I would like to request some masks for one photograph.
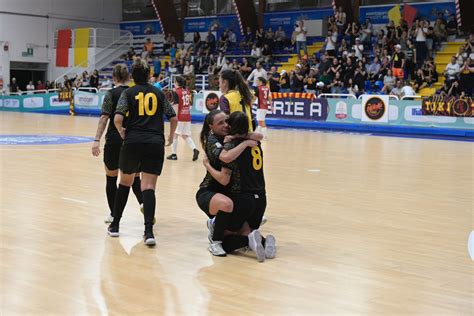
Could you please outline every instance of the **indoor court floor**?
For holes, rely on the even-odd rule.
[[[301,130],[270,129],[270,140],[263,144],[268,203],[267,213],[268,221],[261,229],[263,235],[271,233],[277,237],[277,258],[259,263],[251,252],[214,258],[208,251],[206,217],[195,203],[195,193],[205,173],[201,160],[192,163],[190,151],[182,139],[178,147],[178,161],[167,161],[157,186],[157,247],[148,249],[142,242],[143,220],[135,197],[131,193],[121,225],[121,238],[109,238],[103,219],[107,213],[102,155],[98,158],[91,155],[91,143],[52,145],[0,145],[0,219],[1,315],[94,315],[98,314],[159,315],[474,315],[474,263],[469,256],[467,247],[468,237],[474,226],[473,170],[474,142],[374,136]],[[0,135],[23,134],[58,135],[94,137],[99,118],[0,112]],[[200,124],[193,124],[194,139],[197,144]]]

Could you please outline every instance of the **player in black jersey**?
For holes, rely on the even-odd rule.
[[[116,87],[108,91],[104,98],[97,130],[95,140],[92,147],[92,154],[97,157],[100,153],[100,140],[108,123],[107,133],[106,131],[103,158],[106,175],[106,195],[110,211],[110,215],[106,215],[105,223],[111,223],[113,220],[113,211],[115,196],[117,189],[118,169],[120,150],[122,143],[122,139],[115,126],[113,120],[118,100],[121,94],[129,86],[125,84],[129,79],[129,73],[126,65],[122,64],[117,64],[113,70],[112,76]],[[132,188],[143,213],[142,197],[140,185],[140,178],[137,174],[133,183]]]
[[[229,172],[217,174],[217,170],[210,170],[209,166],[205,166],[211,174],[216,174],[215,179],[222,184],[226,184],[228,191],[228,195],[232,200],[234,204],[234,208],[228,229],[238,232],[236,234],[227,236],[223,241],[223,245],[226,252],[230,252],[248,245],[253,250],[256,252],[258,261],[262,262],[267,258],[274,258],[276,253],[275,240],[274,236],[268,235],[266,239],[262,237],[258,229],[260,227],[267,204],[263,168],[263,151],[260,145],[252,147],[247,147],[235,160],[228,156],[228,152],[239,146],[246,139],[248,132],[248,121],[246,115],[240,112],[234,112],[229,117],[227,121],[230,126],[229,134],[232,140],[226,143],[219,157],[222,162],[222,169],[232,170],[228,179]]]
[[[223,147],[224,138],[228,133],[227,115],[223,112],[219,110],[215,110],[207,114],[203,126],[200,136],[202,146],[205,152],[206,156],[203,161],[205,166],[211,166],[200,186],[196,195],[196,199],[199,206],[206,214],[209,218],[207,225],[209,229],[209,251],[216,256],[223,256],[227,255],[222,246],[225,231],[231,218],[234,205],[231,199],[226,195],[228,191],[225,187],[226,183],[222,184],[215,179],[219,177],[219,173],[225,173],[230,170],[223,168],[221,170],[219,157]],[[246,147],[257,145],[256,141],[249,139],[225,154],[230,158],[235,160]],[[263,135],[254,133],[250,136],[261,141]],[[230,179],[230,173],[225,176],[225,178]]]
[[[132,76],[136,85],[124,91],[119,99],[114,120],[115,125],[123,140],[119,161],[120,175],[120,183],[118,188],[114,205],[114,219],[108,229],[109,235],[116,238],[119,234],[119,225],[128,197],[135,173],[141,172],[141,187],[144,209],[144,222],[145,226],[144,241],[146,245],[152,246],[156,244],[153,232],[153,222],[155,211],[155,190],[157,178],[161,173],[164,159],[164,114],[170,120],[170,133],[168,139],[168,147],[172,143],[177,124],[176,114],[171,105],[161,91],[148,83],[150,72],[147,62],[137,58],[132,67]],[[126,129],[122,126],[126,115]]]

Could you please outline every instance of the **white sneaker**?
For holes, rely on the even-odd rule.
[[[209,231],[208,238],[209,242],[212,243],[213,241],[214,224],[214,219],[212,218],[213,219],[208,219],[206,223]]]
[[[267,235],[265,242],[265,249],[264,247],[265,257],[267,259],[271,259],[275,258],[276,252],[276,240],[274,236],[272,235]]]
[[[104,223],[109,224],[113,222],[113,219],[112,215],[108,214],[104,220]]]
[[[258,262],[262,262],[265,261],[265,250],[262,244],[262,238],[260,233],[258,230],[254,230],[248,235],[249,243],[249,248],[256,253]]]
[[[210,243],[208,249],[212,255],[217,256],[224,257],[226,256],[226,252],[224,250],[222,246],[222,241],[213,241],[211,242]]]

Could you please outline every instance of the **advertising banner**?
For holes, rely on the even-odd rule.
[[[129,22],[124,22],[120,23],[120,29],[122,30],[129,31],[134,35],[147,35],[158,34],[162,33],[162,31],[160,23],[156,20],[155,21],[151,21]]]
[[[326,121],[328,114],[328,104],[327,99],[319,99],[314,96],[309,98],[300,96],[296,97],[292,92],[288,94],[273,94],[272,105],[267,114],[268,118],[305,120],[318,121]],[[282,96],[287,95],[289,96]]]
[[[209,91],[205,90],[203,94],[203,104],[202,113],[206,114],[213,110],[218,109],[219,107],[219,101],[222,94],[220,91]]]
[[[26,108],[43,108],[44,106],[44,101],[42,97],[28,97],[23,99],[23,107]]]
[[[422,111],[423,115],[445,116],[468,117],[474,117],[474,101],[471,97],[461,98],[451,97],[431,96],[423,99],[422,107]]]
[[[364,122],[371,122],[388,123],[389,117],[388,112],[389,114],[389,98],[387,95],[381,96],[383,95],[362,95],[362,115],[361,120]]]

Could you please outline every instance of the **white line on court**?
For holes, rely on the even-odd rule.
[[[309,169],[306,171],[311,172],[320,172],[320,169]]]
[[[468,241],[468,251],[471,258],[471,260],[473,260],[474,262],[474,232],[473,230],[470,234]]]
[[[79,203],[84,204],[88,204],[88,202],[86,201],[74,199],[72,198],[62,197],[61,199],[65,200]]]

